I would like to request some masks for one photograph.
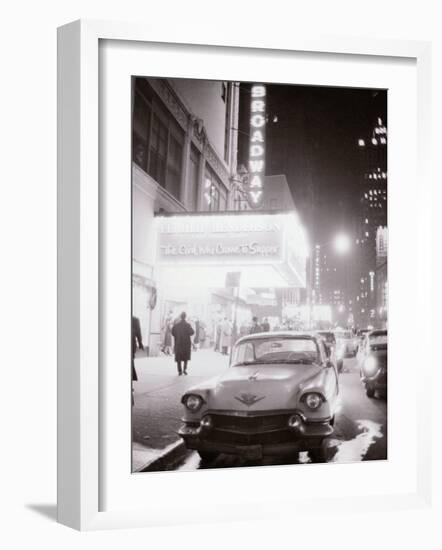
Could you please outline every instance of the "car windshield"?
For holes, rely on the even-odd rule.
[[[331,332],[318,332],[318,333],[321,337],[325,339],[325,340],[328,344],[332,344],[335,343],[335,337],[333,333]]]
[[[275,337],[271,338],[257,338],[244,341],[236,345],[233,351],[232,360],[232,365],[236,366],[256,364],[288,363],[297,364],[310,364],[319,362],[319,353],[317,345],[314,339],[310,338],[300,338]]]
[[[340,332],[337,332],[335,333],[336,339],[351,339],[352,337],[352,333],[349,331],[344,331]]]

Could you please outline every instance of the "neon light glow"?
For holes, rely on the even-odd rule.
[[[266,89],[264,85],[260,84],[252,85],[251,92],[250,115],[250,132],[249,155],[249,172],[248,199],[249,203],[252,208],[258,208],[262,205],[265,168],[265,135],[266,113]]]

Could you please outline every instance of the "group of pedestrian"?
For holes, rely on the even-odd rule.
[[[161,350],[165,355],[173,355],[177,366],[178,375],[187,375],[188,363],[191,359],[191,352],[196,350],[206,341],[206,332],[204,324],[199,319],[195,318],[188,321],[186,312],[182,312],[178,318],[174,318],[171,310],[164,321]],[[235,325],[225,315],[215,328],[215,351],[220,351],[223,355],[227,355],[238,337],[247,334],[270,331],[270,325],[266,317],[260,324],[258,317],[253,316],[251,326],[241,325],[239,335]],[[137,374],[135,370],[134,361],[136,349],[143,349],[139,319],[132,317],[132,379],[137,381]]]

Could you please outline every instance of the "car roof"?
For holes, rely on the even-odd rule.
[[[388,332],[387,329],[374,329],[368,333],[368,337],[375,336],[388,336]]]
[[[305,339],[309,339],[316,340],[320,338],[318,335],[313,332],[303,331],[278,331],[270,332],[262,332],[245,335],[237,340],[236,344],[246,341],[253,340],[271,338],[277,337],[282,338]]]

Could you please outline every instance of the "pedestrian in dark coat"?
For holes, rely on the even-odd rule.
[[[190,324],[186,320],[186,313],[182,312],[180,316],[180,320],[172,327],[172,334],[174,338],[174,344],[175,362],[177,363],[178,375],[187,374],[187,364],[191,357],[191,350],[192,344],[191,337],[194,333],[194,331]]]
[[[134,364],[134,360],[137,349],[144,349],[141,332],[140,322],[138,318],[132,315],[132,380],[136,381],[138,380],[137,375]]]
[[[141,332],[140,322],[138,318],[132,315],[132,377],[132,381],[137,381],[138,379],[134,363],[135,355],[137,349],[144,349]],[[133,388],[132,389],[132,405],[134,405]]]
[[[258,317],[254,316],[252,320],[252,325],[250,329],[250,334],[252,334],[262,332],[262,328],[260,324],[258,322]]]

